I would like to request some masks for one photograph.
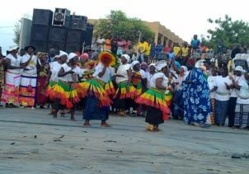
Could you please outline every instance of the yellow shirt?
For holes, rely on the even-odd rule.
[[[149,47],[148,43],[144,41],[142,44],[141,41],[138,45],[138,49],[140,50],[140,53],[145,53],[146,55],[147,50],[148,52]]]
[[[149,56],[151,52],[151,45],[152,44],[148,45],[148,50],[144,53],[148,56]]]
[[[182,47],[181,50],[182,51],[182,55],[183,57],[187,57],[189,54],[189,48],[187,47]]]
[[[173,49],[173,51],[176,57],[177,56],[178,56],[181,50],[181,48],[180,47],[176,47],[176,45]]]

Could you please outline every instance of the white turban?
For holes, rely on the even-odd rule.
[[[73,53],[71,53],[68,55],[68,59],[69,61],[75,57],[77,57],[77,54]]]
[[[140,62],[138,61],[133,61],[131,64],[132,69],[136,64],[140,64]]]
[[[61,50],[59,52],[59,57],[66,56],[68,57],[68,54],[65,52]]]
[[[130,56],[127,54],[123,54],[121,57],[125,58],[127,61],[128,63],[130,60]]]
[[[243,68],[242,66],[236,66],[235,69],[235,71],[240,71],[241,73],[245,73],[246,72]]]
[[[15,46],[10,46],[8,50],[9,51],[17,50],[18,48],[18,46],[14,45]]]
[[[185,66],[181,66],[182,69],[183,67],[184,72],[187,72],[188,70],[189,69]]]
[[[155,65],[157,70],[159,71],[163,70],[161,69],[164,68],[166,65],[167,67],[167,62],[164,60],[162,60],[158,62],[157,61],[156,65]]]
[[[156,67],[156,64],[155,63],[151,63],[149,66],[149,67],[153,66]]]

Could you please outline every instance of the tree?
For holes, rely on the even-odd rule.
[[[14,26],[14,35],[13,42],[17,45],[19,45],[20,38],[21,26],[21,20],[18,20]]]
[[[104,38],[108,36],[121,37],[131,41],[134,43],[138,42],[139,34],[141,31],[143,38],[144,36],[146,40],[152,40],[153,36],[154,38],[154,34],[140,19],[134,18],[128,18],[124,12],[120,11],[110,11],[112,12],[103,19],[100,19],[97,23],[96,22],[94,35],[96,36],[100,35]]]
[[[212,20],[214,19],[208,19],[208,22],[215,25],[215,29],[209,29],[207,32],[211,35],[206,38],[208,39],[203,38],[203,39],[209,47],[211,47],[215,49],[216,50],[219,44],[220,45],[221,44],[225,46],[230,48],[236,44],[242,44],[248,46],[249,46],[249,25],[248,23],[241,20],[237,20],[233,21],[232,18],[227,15],[226,14],[224,19],[219,18],[219,19]]]
[[[17,45],[19,45],[21,30],[21,28],[22,18],[18,20],[14,26],[14,35],[13,42]],[[24,18],[32,20],[32,16],[28,13],[26,13],[23,15],[23,19]]]

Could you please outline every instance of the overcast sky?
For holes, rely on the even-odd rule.
[[[223,17],[227,14],[234,19],[244,20],[244,21],[249,22],[248,7],[248,0],[210,0],[206,1],[196,0],[141,0],[21,0],[23,1],[15,0],[7,0],[2,3],[0,13],[0,45],[5,51],[10,45],[14,45],[12,40],[14,36],[13,29],[14,24],[22,17],[27,14],[32,17],[33,8],[48,9],[54,10],[56,8],[66,8],[78,15],[83,15],[89,18],[103,18],[110,13],[111,10],[121,10],[126,13],[128,17],[136,17],[148,21],[158,21],[186,41],[190,41],[194,34],[202,35],[200,34],[206,35],[208,29],[212,27],[207,21],[208,18],[217,19],[215,18]]]

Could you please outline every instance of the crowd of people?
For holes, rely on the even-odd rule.
[[[7,108],[39,108],[51,107],[51,114],[55,119],[59,113],[63,117],[67,112],[71,115],[70,119],[75,120],[74,114],[77,109],[83,111],[84,126],[91,126],[90,120],[100,120],[103,127],[109,127],[108,121],[110,112],[120,116],[133,116],[144,117],[147,123],[146,130],[151,131],[159,131],[159,125],[169,119],[183,120],[187,124],[204,128],[212,125],[225,126],[228,115],[228,127],[249,129],[249,97],[245,96],[248,89],[249,75],[241,66],[236,66],[231,75],[226,67],[214,67],[208,59],[202,59],[201,63],[190,61],[194,51],[201,49],[204,54],[207,50],[195,36],[190,44],[185,43],[181,46],[177,44],[164,47],[159,43],[153,47],[143,38],[134,48],[129,41],[125,46],[120,46],[122,40],[102,39],[97,40],[97,49],[90,53],[84,53],[80,55],[75,53],[67,53],[61,50],[56,54],[53,49],[48,53],[40,53],[32,46],[27,46],[22,54],[17,47],[10,47],[6,56],[0,59],[0,76],[1,100]],[[157,53],[166,52],[170,55],[167,59],[158,61],[154,59]]]

